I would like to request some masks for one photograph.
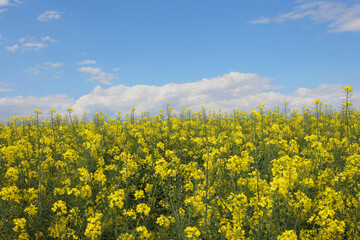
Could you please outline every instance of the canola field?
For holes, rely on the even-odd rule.
[[[91,118],[75,116],[70,108],[67,115],[56,114],[52,109],[50,118],[42,119],[40,110],[35,110],[35,116],[10,119],[0,125],[0,239],[360,239],[360,141],[360,112],[352,108],[349,99],[352,91],[351,87],[345,87],[343,107],[337,110],[316,100],[313,106],[297,110],[287,109],[287,104],[283,107],[265,111],[262,104],[255,110],[249,111],[217,112],[205,110],[194,112],[186,109],[174,115],[169,104],[167,110],[152,116],[144,112],[135,118],[135,109],[125,117],[110,118],[100,112]]]

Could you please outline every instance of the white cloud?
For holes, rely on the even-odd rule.
[[[41,14],[37,17],[37,20],[44,22],[47,22],[52,19],[59,19],[60,17],[60,13],[57,11],[47,11]]]
[[[10,4],[10,1],[8,0],[0,0],[0,6],[6,6]]]
[[[46,37],[41,37],[41,40],[44,42],[48,41],[49,42],[59,42],[57,40],[49,36],[44,36]]]
[[[18,0],[12,0],[14,1],[6,0],[0,0],[0,7],[9,6],[15,6],[19,3],[22,3]],[[8,8],[1,8],[0,11],[0,13],[7,11],[8,11]]]
[[[114,70],[112,71],[116,72],[121,70],[121,68],[117,67],[116,67],[112,69]]]
[[[45,65],[47,65],[53,68],[57,68],[65,65],[63,64],[65,63],[55,62],[46,62]]]
[[[269,18],[265,17],[261,17],[261,18],[251,21],[250,22],[250,23],[257,24],[263,24],[270,23],[271,20]]]
[[[96,61],[94,60],[84,60],[78,63],[80,65],[85,65],[96,64]]]
[[[314,89],[300,88],[292,94],[282,94],[277,91],[280,87],[272,84],[272,80],[268,78],[262,77],[256,74],[232,72],[222,76],[198,81],[180,84],[171,83],[160,86],[142,85],[129,86],[121,85],[113,86],[105,89],[99,86],[95,88],[90,93],[79,98],[73,106],[77,113],[82,113],[86,111],[90,113],[101,111],[115,116],[118,111],[129,112],[132,107],[136,108],[138,113],[145,111],[149,111],[155,113],[162,109],[166,109],[166,102],[170,102],[176,111],[180,111],[183,106],[195,110],[199,110],[202,105],[211,110],[216,110],[221,109],[225,111],[232,111],[233,109],[246,110],[257,107],[259,103],[265,103],[267,108],[273,108],[276,106],[283,106],[285,102],[288,102],[290,107],[300,109],[305,105],[312,107],[314,99],[320,98],[324,103],[337,104],[342,101],[342,86],[338,84],[332,85],[321,85]]]
[[[5,47],[6,50],[11,52],[14,53],[15,53],[18,48],[19,50],[19,45],[17,44],[14,45]]]
[[[19,115],[21,116],[33,114],[33,109],[40,109],[45,113],[50,109],[55,109],[61,113],[66,113],[66,109],[71,106],[80,117],[85,111],[91,114],[101,111],[107,113],[111,116],[116,116],[119,110],[124,113],[129,112],[132,107],[135,107],[138,114],[145,111],[150,111],[150,113],[157,113],[162,109],[166,109],[166,102],[170,102],[175,111],[179,113],[184,105],[192,110],[200,110],[202,105],[209,110],[213,110],[232,111],[233,109],[246,110],[256,109],[259,103],[265,103],[265,109],[272,109],[276,106],[284,106],[285,101],[289,103],[289,107],[298,109],[301,113],[302,106],[313,107],[313,101],[319,97],[324,104],[332,104],[339,110],[342,102],[344,101],[343,85],[339,84],[323,84],[315,88],[299,88],[291,94],[283,94],[279,92],[280,87],[273,84],[273,80],[256,74],[248,73],[231,72],[218,77],[180,84],[171,83],[160,86],[144,85],[140,85],[130,86],[120,85],[104,88],[97,86],[89,93],[75,100],[72,99],[66,95],[47,96],[43,97],[21,96],[5,98],[0,98],[0,115],[4,118]],[[360,92],[355,90],[352,96],[353,102],[360,102]],[[98,69],[93,69],[88,71],[96,74],[102,71]]]
[[[29,42],[31,42],[36,38],[28,35],[27,36],[21,37],[19,40],[20,43]]]
[[[33,110],[36,109],[41,109],[45,117],[48,116],[47,112],[51,109],[55,109],[59,113],[66,113],[66,109],[73,103],[73,99],[66,95],[52,95],[54,96],[35,97],[31,96],[23,97],[25,96],[20,96],[4,98],[0,98],[0,114],[3,121],[6,117],[21,116],[25,116],[34,115]]]
[[[89,79],[92,80],[94,80],[106,85],[111,85],[111,80],[116,79],[118,78],[117,74],[107,73],[102,71],[100,68],[96,67],[97,68],[91,67],[82,67],[77,70],[84,73],[92,74],[91,75],[93,76]]]
[[[41,43],[25,43],[22,45],[22,49],[26,51],[28,50],[31,51],[37,51],[48,46],[47,44]]]
[[[355,4],[349,7],[344,3],[339,1],[327,1],[313,0],[307,1],[301,0],[296,2],[300,3],[295,7],[291,11],[287,13],[281,14],[273,18],[262,17],[256,20],[250,21],[250,23],[258,24],[271,23],[269,22],[283,23],[290,20],[296,20],[304,18],[308,18],[314,21],[321,22],[328,22],[329,24],[330,32],[353,32],[360,31],[360,4]]]

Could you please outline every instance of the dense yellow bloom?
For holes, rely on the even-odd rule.
[[[287,230],[283,232],[284,233],[276,238],[279,240],[296,240],[298,239],[297,236],[296,232],[293,230]]]
[[[51,210],[59,216],[64,215],[68,214],[67,213],[67,207],[65,202],[61,200],[59,200],[53,204],[53,208]]]
[[[19,234],[17,238],[17,239],[26,240],[30,239],[28,234],[27,234],[25,230],[26,224],[26,219],[24,218],[20,218],[18,219],[14,219],[14,223],[15,227],[12,229]]]
[[[19,219],[14,219],[15,228],[14,226],[13,230],[16,232],[19,232],[25,229],[26,224],[26,220],[25,218],[21,218]]]
[[[136,190],[134,194],[136,200],[141,199],[145,197],[144,195],[144,191],[142,190]]]
[[[187,238],[190,239],[197,239],[201,234],[199,230],[195,227],[187,227],[187,229],[186,227],[184,231],[185,233]]]
[[[87,225],[85,231],[85,236],[91,239],[97,239],[100,234],[101,234],[102,224],[101,220],[103,215],[102,213],[94,213],[96,214],[92,217],[88,217],[87,220]]]
[[[90,182],[91,178],[91,176],[85,168],[79,168],[78,171],[80,175],[80,180],[85,183],[86,183]]]
[[[3,187],[0,192],[0,196],[1,195],[3,200],[8,201],[13,201],[17,203],[20,203],[21,198],[20,195],[20,191],[17,186],[13,186],[15,185],[8,187]]]
[[[14,181],[14,182],[18,180],[18,178],[19,170],[13,167],[10,167],[6,172],[5,177],[10,181]]]
[[[82,186],[80,190],[80,196],[83,198],[87,198],[91,197],[92,193],[92,191],[91,186],[87,185],[83,186]]]
[[[105,185],[106,179],[107,181],[105,174],[104,175],[104,170],[101,168],[99,168],[94,174],[94,181],[100,182],[101,185]]]
[[[349,98],[353,88],[348,86],[344,89],[346,97],[340,112],[316,99],[313,107],[300,110],[290,109],[288,104],[265,112],[263,104],[249,112],[236,110],[227,112],[208,111],[204,108],[197,112],[186,108],[178,113],[167,104],[166,110],[154,115],[132,112],[125,116],[119,115],[113,118],[99,112],[92,117],[72,115],[72,110],[64,116],[50,111],[49,120],[37,110],[35,116],[10,118],[7,123],[0,123],[0,193],[1,199],[0,210],[0,239],[179,239],[200,239],[205,238],[233,240],[240,239],[360,239],[360,225],[358,208],[360,204],[360,145],[358,139],[360,135],[360,112],[353,108]]]
[[[151,211],[151,209],[147,204],[141,203],[137,205],[136,208],[136,212],[138,213],[142,213],[146,216],[148,216],[150,211]]]
[[[157,218],[156,222],[157,224],[166,228],[168,228],[172,222],[175,222],[175,219],[171,216],[167,217],[163,215],[161,215],[161,216]]]
[[[35,205],[31,204],[29,204],[31,205],[23,210],[30,216],[35,215],[39,212],[37,212],[37,207]]]
[[[130,210],[125,210],[123,213],[124,216],[127,216],[133,218],[131,219],[136,219],[136,214],[134,210],[132,209],[128,209]]]
[[[136,230],[136,231],[140,233],[140,239],[152,239],[152,234],[149,232],[148,231],[146,227],[144,226],[139,226],[141,227],[137,227]]]
[[[123,189],[120,189],[116,191],[108,196],[108,197],[110,204],[109,203],[110,208],[114,208],[112,207],[116,206],[120,209],[122,209],[124,205],[123,201],[125,197],[125,193]]]
[[[152,191],[153,185],[148,183],[147,182],[145,189],[144,189],[146,193],[150,193]]]

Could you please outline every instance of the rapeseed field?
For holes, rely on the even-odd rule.
[[[41,120],[41,110],[35,110],[35,115],[28,117],[15,117],[0,125],[0,239],[360,239],[360,141],[360,112],[354,109],[350,101],[352,88],[348,86],[344,88],[345,101],[338,111],[316,99],[312,107],[295,110],[285,108],[265,111],[263,104],[251,112],[239,111],[220,113],[205,110],[194,112],[185,108],[175,115],[169,103],[166,110],[152,116],[145,112],[135,118],[135,108],[125,117],[111,118],[99,112],[92,117],[77,117],[69,107],[67,115],[61,115],[52,110],[50,119]]]

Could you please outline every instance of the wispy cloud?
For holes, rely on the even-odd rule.
[[[270,21],[272,20],[267,17],[261,17],[261,18],[254,20],[250,21],[250,23],[257,24],[266,24],[272,22]]]
[[[331,1],[297,0],[298,5],[293,8],[290,12],[282,14],[272,18],[266,17],[262,17],[256,20],[250,21],[250,23],[257,24],[266,24],[272,22],[279,23],[283,23],[290,20],[297,20],[305,18],[318,22],[327,22],[330,29],[329,32],[355,32],[360,31],[360,4],[356,4],[349,6],[342,2],[338,1]]]
[[[39,41],[39,38],[37,41],[36,37],[31,36],[27,35],[27,36],[22,37],[17,41],[20,43],[5,47],[6,50],[11,52],[14,53],[19,49],[20,50],[23,52],[26,51],[37,51],[48,46],[49,43],[53,43],[58,42],[57,40],[49,36],[41,37]]]
[[[65,65],[64,63],[58,62],[47,62],[43,64],[38,64],[32,67],[30,67],[24,70],[24,72],[29,74],[32,75],[42,75],[45,77],[49,75],[49,74],[57,74],[58,76],[59,72],[57,71],[54,72],[54,69],[56,69]]]
[[[60,13],[57,11],[45,11],[45,12],[41,14],[37,17],[37,21],[38,20],[42,22],[48,22],[49,20],[58,19],[60,18]]]
[[[14,1],[6,0],[0,0],[0,7],[11,6],[15,6],[20,3],[22,3],[18,0],[12,0]],[[3,12],[8,11],[8,8],[0,8],[0,13]]]
[[[25,51],[37,51],[48,46],[47,44],[41,43],[25,43],[22,45],[22,49]]]
[[[15,91],[15,89],[1,88],[0,87],[0,92],[4,92]]]
[[[17,44],[15,44],[11,46],[7,46],[6,45],[5,50],[9,51],[13,53],[17,52],[15,51],[19,49],[19,45]]]
[[[59,41],[49,36],[47,36],[39,38],[41,39],[41,41],[45,42],[49,41],[47,42],[59,42]]]
[[[42,68],[40,64],[35,65],[37,66],[30,67],[24,70],[24,72],[29,73],[33,75],[38,75],[40,73],[41,69]]]
[[[57,62],[47,62],[44,64],[53,68],[57,68],[65,65],[63,64],[65,63]]]
[[[1,81],[0,82],[0,92],[4,92],[15,91],[15,89],[10,88],[6,88],[11,84],[9,83],[5,83]]]
[[[36,38],[28,35],[20,38],[19,39],[18,41],[21,43],[33,41],[33,40]]]
[[[116,74],[103,72],[99,67],[82,67],[77,70],[84,73],[92,74],[91,75],[93,76],[88,80],[95,81],[96,81],[106,85],[110,85],[112,84],[111,81],[118,78],[118,75]]]
[[[85,65],[96,64],[96,61],[94,60],[84,60],[78,63],[80,65]]]

